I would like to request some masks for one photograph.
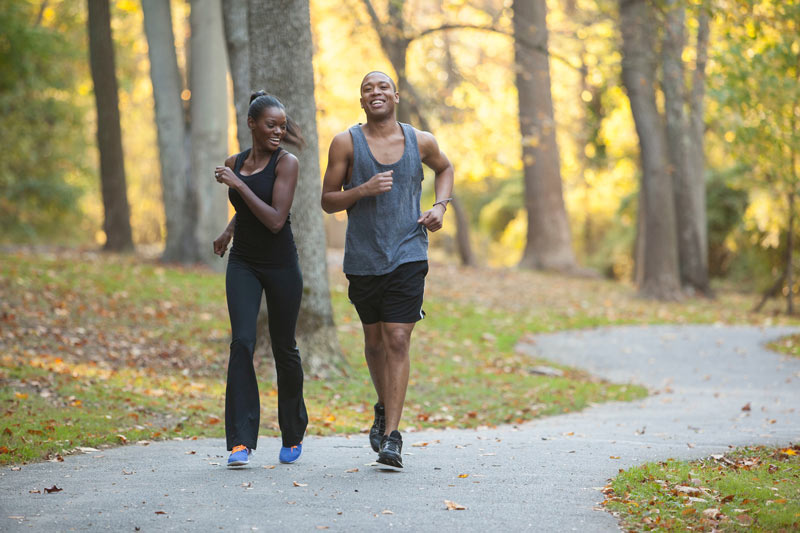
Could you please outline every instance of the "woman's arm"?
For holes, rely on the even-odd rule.
[[[238,192],[253,213],[271,232],[276,233],[282,229],[286,221],[292,204],[297,182],[299,165],[297,159],[294,155],[288,153],[278,161],[275,169],[276,177],[272,194],[272,205],[265,203],[228,167],[217,167],[215,171],[217,181],[226,185]]]

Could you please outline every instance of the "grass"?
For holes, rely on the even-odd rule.
[[[70,251],[48,254],[15,251],[0,256],[0,392],[4,416],[0,428],[0,464],[58,457],[80,446],[97,446],[161,438],[223,435],[224,383],[229,337],[223,275],[203,269],[168,266],[134,257]],[[748,322],[766,324],[790,321],[775,313],[748,314],[753,297],[720,290],[718,301],[694,300],[664,304],[639,299],[628,285],[599,280],[574,279],[541,273],[463,268],[433,263],[427,284],[425,310],[429,316],[416,327],[412,342],[412,371],[403,422],[405,429],[490,426],[503,423],[520,423],[536,417],[579,410],[594,402],[634,399],[647,393],[642,387],[604,382],[575,369],[562,368],[562,378],[531,374],[531,367],[550,362],[535,361],[514,351],[514,344],[531,333],[623,323]],[[349,367],[348,376],[306,380],[305,394],[310,415],[309,434],[358,433],[369,427],[374,392],[363,360],[361,326],[346,296],[346,280],[336,267],[331,268],[332,299],[341,343]],[[261,378],[262,435],[277,435],[276,394],[268,361],[256,360]]]
[[[800,525],[800,445],[783,448],[752,447],[735,450],[730,453],[692,462],[669,460],[665,462],[645,464],[622,472],[603,490],[606,494],[605,507],[621,517],[623,528],[629,531],[799,531]]]
[[[780,353],[800,357],[800,334],[791,334],[768,344],[769,348]]]

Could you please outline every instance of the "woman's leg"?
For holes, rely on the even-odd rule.
[[[284,447],[294,446],[302,441],[308,422],[308,417],[303,396],[303,372],[299,351],[296,345],[295,332],[302,294],[302,275],[298,266],[268,269],[263,269],[269,321],[269,328],[276,370],[278,387],[278,415]]]
[[[257,380],[253,364],[253,357],[256,339],[256,326],[263,288],[254,271],[242,260],[231,257],[228,263],[226,275],[226,293],[232,333],[225,402],[226,437],[228,451],[237,445],[244,445],[251,449],[256,449],[260,417],[260,407]]]

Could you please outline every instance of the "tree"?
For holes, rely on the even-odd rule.
[[[251,145],[251,137],[247,122],[247,115],[249,107],[249,99],[251,87],[250,80],[250,75],[248,13],[248,0],[222,0],[225,39],[231,76],[233,83],[234,105],[236,113],[237,135],[240,151],[244,150]]]
[[[197,244],[192,223],[196,218],[193,213],[196,206],[194,189],[189,186],[189,136],[185,111],[181,100],[182,82],[174,42],[170,4],[159,0],[143,0],[142,4],[155,103],[157,132],[166,224],[166,243],[162,257],[163,261],[194,262],[199,259]]]
[[[656,41],[657,35],[652,7],[647,0],[620,0],[620,24],[622,32],[622,80],[629,98],[640,146],[642,171],[640,194],[639,198],[640,236],[637,253],[640,258],[642,275],[640,290],[643,295],[664,299],[678,299],[681,294],[677,248],[676,226],[672,184],[667,170],[669,163],[663,122],[656,105]]]
[[[190,180],[197,194],[197,220],[195,226],[195,235],[200,257],[206,263],[219,268],[221,264],[218,257],[213,254],[212,242],[227,224],[228,205],[226,188],[217,183],[213,176],[214,167],[222,164],[228,155],[227,140],[228,103],[227,90],[227,66],[222,21],[221,0],[194,0],[191,7],[190,20],[191,31],[190,46],[191,67],[189,71],[189,87],[191,91],[191,124],[190,128],[192,143]]]
[[[57,12],[57,17],[48,22],[42,20],[43,7],[29,2],[0,2],[0,25],[3,29],[4,46],[0,51],[3,74],[0,78],[0,113],[3,123],[0,133],[0,210],[1,240],[32,242],[44,238],[62,241],[75,236],[80,225],[81,215],[79,198],[85,185],[68,177],[89,175],[85,155],[94,143],[85,133],[86,116],[94,105],[91,99],[81,95],[79,89],[85,79],[86,53],[79,45],[86,32],[84,3],[72,3]],[[46,146],[46,157],[41,151]]]
[[[289,114],[301,127],[308,146],[298,152],[300,173],[291,215],[291,222],[304,279],[304,290],[297,330],[298,341],[306,368],[311,374],[320,376],[340,371],[344,364],[334,325],[328,278],[324,227],[319,202],[321,191],[312,54],[309,6],[308,0],[283,0],[268,2],[264,0],[249,0],[248,23],[250,37],[250,79],[254,87],[263,87],[283,101]]]
[[[104,211],[104,229],[106,236],[105,251],[126,251],[134,248],[130,223],[130,211],[127,196],[118,101],[118,91],[115,67],[113,41],[111,31],[109,0],[88,0],[88,24],[90,61],[97,111],[97,140],[100,157],[100,166],[101,188]]]
[[[693,155],[690,151],[690,142],[693,137],[686,111],[685,76],[682,56],[685,45],[685,9],[679,0],[665,0],[666,24],[663,32],[662,53],[663,71],[662,86],[664,95],[666,134],[670,164],[668,168],[673,187],[676,216],[679,265],[682,285],[690,287],[702,293],[709,293],[707,235],[706,224],[704,169],[697,159],[697,149]],[[702,113],[702,88],[694,87],[694,104],[701,108],[692,110],[697,113]],[[694,134],[702,143],[702,132],[697,131],[698,125],[695,119]],[[702,76],[694,76],[694,84],[703,84]],[[702,114],[699,119],[702,126]]]
[[[713,91],[721,107],[719,125],[732,153],[739,162],[747,165],[749,170],[746,184],[751,191],[765,192],[773,197],[772,223],[781,234],[783,265],[781,273],[756,307],[760,309],[768,298],[782,294],[786,297],[787,314],[794,313],[794,295],[798,289],[794,272],[796,205],[800,175],[800,45],[797,38],[797,24],[800,19],[800,3],[786,2],[728,0],[718,12],[723,30],[722,41],[728,45],[713,55],[719,68],[715,76]]]
[[[527,268],[566,271],[576,270],[575,256],[572,249],[569,225],[564,205],[558,148],[556,142],[547,48],[548,35],[546,22],[547,8],[545,0],[515,0],[513,4],[515,45],[516,82],[519,105],[519,120],[522,143],[526,207],[528,222],[527,239],[524,254],[519,266]]]

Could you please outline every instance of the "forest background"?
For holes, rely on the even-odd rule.
[[[796,294],[791,268],[794,199],[799,166],[800,72],[800,8],[796,2],[721,0],[622,2],[574,0],[549,4],[544,50],[548,51],[556,153],[571,246],[578,264],[612,279],[636,281],[643,239],[641,145],[624,82],[625,44],[635,42],[623,29],[652,24],[652,98],[663,120],[669,121],[667,47],[670,38],[679,40],[681,88],[688,103],[698,65],[698,29],[709,24],[702,113],[704,169],[701,176],[706,205],[708,272],[713,278],[733,281],[739,288]],[[504,0],[407,1],[315,0],[308,2],[311,24],[319,160],[324,170],[330,138],[363,118],[358,102],[358,84],[365,72],[378,69],[397,77],[396,65],[386,53],[386,42],[401,40],[406,47],[403,90],[413,85],[412,123],[424,120],[456,167],[458,198],[473,255],[470,259],[491,266],[513,266],[522,263],[531,231],[524,173],[535,161],[525,150],[541,142],[520,128],[519,74],[523,64],[515,53],[514,12],[539,3]],[[96,140],[97,122],[89,55],[86,3],[56,0],[25,0],[0,6],[2,69],[0,104],[2,115],[0,167],[0,221],[4,243],[55,243],[95,247],[106,243]],[[150,59],[141,2],[117,0],[110,2],[125,170],[133,242],[141,249],[161,252],[167,235]],[[201,2],[170,1],[178,64],[187,79],[191,8]],[[432,242],[435,254],[446,260],[458,261],[455,217],[450,213],[451,223]],[[229,78],[227,154],[238,150],[232,83]],[[674,10],[681,9],[681,35],[670,34]],[[647,20],[630,19],[636,4],[645,5]],[[663,189],[647,211],[657,212],[656,203],[672,203]],[[675,297],[674,291],[656,291],[656,296]],[[180,94],[185,103],[192,97],[188,87]],[[328,219],[329,241],[336,225]],[[266,16],[265,35],[273,31]],[[516,27],[517,45],[523,41]]]

